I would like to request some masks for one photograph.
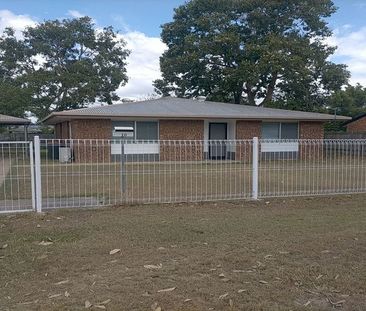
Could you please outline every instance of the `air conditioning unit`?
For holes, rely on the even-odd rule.
[[[64,163],[70,162],[71,160],[71,148],[67,147],[60,147],[59,150],[59,162]]]

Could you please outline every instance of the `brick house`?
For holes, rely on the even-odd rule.
[[[346,123],[347,133],[353,133],[351,134],[357,133],[361,133],[366,134],[366,113],[362,114],[361,114],[355,117],[351,120],[347,122]]]
[[[183,157],[187,160],[206,158],[214,158],[229,159],[238,158],[238,148],[228,145],[222,148],[212,147],[213,143],[206,143],[219,140],[223,141],[251,139],[255,137],[266,139],[322,139],[324,134],[323,126],[324,122],[335,119],[333,115],[276,109],[196,100],[167,97],[158,99],[136,102],[86,108],[52,113],[43,122],[55,126],[55,135],[57,139],[80,139],[105,140],[108,144],[102,156],[108,156],[117,157],[122,153],[120,140],[130,142],[122,152],[127,155],[149,154],[162,160],[169,160],[178,156],[174,144],[158,144],[163,140],[176,141],[180,140],[201,141],[201,145],[191,146],[188,151]],[[295,142],[290,143],[264,146],[262,152],[267,148],[270,152],[297,152],[299,147]],[[337,120],[348,120],[348,117],[337,116]]]

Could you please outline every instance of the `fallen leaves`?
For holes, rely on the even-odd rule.
[[[335,302],[334,302],[328,297],[327,299],[330,304],[334,307],[338,307],[336,308],[342,307],[342,306],[346,301],[347,300],[342,300]]]
[[[160,306],[159,307],[157,302],[154,302],[151,306],[151,310],[154,311],[161,311],[162,310]]]
[[[311,300],[307,301],[304,305],[306,307],[311,304]]]
[[[0,249],[6,249],[8,246],[8,244],[3,244]]]
[[[227,293],[220,295],[218,299],[221,300],[226,299],[224,298],[228,297],[229,294]]]
[[[37,244],[43,246],[48,246],[53,244],[53,242],[49,241],[42,241]]]
[[[57,285],[61,285],[69,283],[69,282],[68,278],[67,280],[63,280],[56,283],[54,284]]]
[[[268,282],[264,280],[260,280],[259,283],[262,284],[268,284]]]
[[[59,297],[62,295],[60,294],[53,294],[55,295],[51,295],[47,298],[51,299],[54,298]]]
[[[159,293],[166,292],[170,292],[175,290],[177,288],[175,287],[170,287],[172,288],[167,288],[156,291]]]
[[[150,265],[152,264],[148,265],[144,265],[144,268],[152,270],[157,270],[162,268],[162,264],[161,263],[158,265]]]
[[[122,249],[114,249],[110,251],[109,254],[112,255],[119,253],[121,250]]]
[[[316,280],[318,280],[324,276],[321,274],[319,274],[316,278]]]
[[[108,299],[104,301],[99,303],[93,304],[88,300],[85,301],[84,306],[87,309],[91,308],[91,307],[103,310],[106,310],[106,306],[105,305],[109,303],[111,300],[112,299]]]

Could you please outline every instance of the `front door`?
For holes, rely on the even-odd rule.
[[[209,155],[210,159],[225,159],[226,155],[226,150],[227,128],[227,124],[225,123],[210,123],[209,126]]]

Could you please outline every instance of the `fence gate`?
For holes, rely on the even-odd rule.
[[[0,142],[0,213],[30,211],[34,210],[35,206],[34,191],[33,149],[33,142]]]

